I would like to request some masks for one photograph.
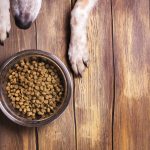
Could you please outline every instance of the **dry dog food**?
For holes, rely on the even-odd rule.
[[[8,81],[6,85],[6,90],[9,98],[13,107],[21,113],[21,114],[27,118],[36,119],[44,118],[49,116],[53,113],[54,113],[58,106],[61,104],[64,90],[63,84],[59,75],[56,68],[52,65],[40,60],[28,60],[22,59],[9,70],[8,77]]]

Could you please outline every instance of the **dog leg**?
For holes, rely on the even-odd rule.
[[[82,75],[82,73],[85,69],[88,64],[89,56],[87,44],[87,28],[86,30],[89,15],[91,11],[95,5],[97,1],[98,0],[78,0],[76,3],[74,8],[71,13],[71,38],[69,48],[69,53],[68,51],[69,58],[72,68],[76,75]]]
[[[6,39],[9,34],[10,28],[11,28],[10,19],[10,14],[9,10],[10,8],[10,4],[9,0],[0,0],[0,43],[2,46],[5,39]]]

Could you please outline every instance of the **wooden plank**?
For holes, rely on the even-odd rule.
[[[36,148],[35,129],[30,129],[19,126],[15,124],[10,121],[0,112],[0,150],[26,150],[30,149],[35,150]],[[35,31],[34,24],[29,30],[25,31],[19,30],[12,22],[12,28],[9,39],[8,38],[5,42],[5,46],[4,47],[0,46],[0,63],[4,61],[5,61],[5,59],[9,57],[13,54],[21,50],[31,48],[36,48]]]
[[[88,70],[84,73],[83,78],[79,79],[75,79],[75,96],[74,94],[75,101],[75,105],[77,133],[77,150],[111,150],[112,146],[112,113],[113,91],[113,67],[112,44],[112,40],[111,9],[111,5],[110,0],[100,0],[93,12],[89,21],[89,30],[88,35],[90,54],[90,66]]]
[[[71,2],[67,0],[46,0],[48,1],[43,1],[43,4],[41,12],[39,17],[37,21],[37,47],[38,49],[47,50],[56,55],[63,60],[64,63],[66,63],[68,46],[69,42],[69,21]],[[75,133],[74,120],[73,103],[73,99],[71,99],[71,101],[67,109],[58,119],[51,123],[43,127],[38,129],[39,147],[40,150],[74,150],[75,148]]]
[[[115,104],[114,132],[114,150],[150,150],[150,127],[149,129],[150,121],[150,60],[150,33],[149,6],[149,0],[138,0],[134,1],[128,0],[121,0],[123,1],[113,0],[113,4],[114,40],[115,64],[116,82],[115,86],[116,90],[115,95],[116,95]]]

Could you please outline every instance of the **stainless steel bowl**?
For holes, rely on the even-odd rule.
[[[17,53],[8,59],[2,66],[0,70],[0,108],[2,111],[9,119],[18,124],[21,125],[29,127],[36,127],[44,125],[51,122],[61,115],[63,113],[67,106],[70,100],[72,92],[72,81],[69,73],[67,69],[60,59],[57,58],[57,57],[50,53],[45,51],[39,50],[26,50]],[[63,80],[65,92],[64,97],[62,103],[59,107],[56,112],[47,118],[34,120],[30,120],[18,114],[18,111],[15,110],[10,103],[10,101],[5,90],[5,86],[7,82],[7,78],[8,70],[21,59],[24,58],[28,58],[30,57],[40,57],[40,58],[48,60],[51,63],[57,67]]]

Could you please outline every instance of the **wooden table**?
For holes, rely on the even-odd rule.
[[[93,12],[89,21],[88,34],[91,64],[89,68],[84,74],[82,79],[72,77],[74,82],[74,92],[70,103],[68,107],[61,117],[52,123],[40,128],[25,128],[15,124],[10,121],[0,112],[0,150],[88,150],[150,150],[150,7],[150,0],[100,0]],[[10,36],[5,43],[5,47],[0,47],[0,62],[2,62],[7,58],[13,54],[24,49],[39,49],[48,50],[59,57],[71,70],[67,58],[67,52],[68,48],[70,31],[69,26],[70,12],[74,2],[70,0],[44,0],[41,12],[36,22],[29,30],[25,31],[19,30],[12,22],[12,28]]]

